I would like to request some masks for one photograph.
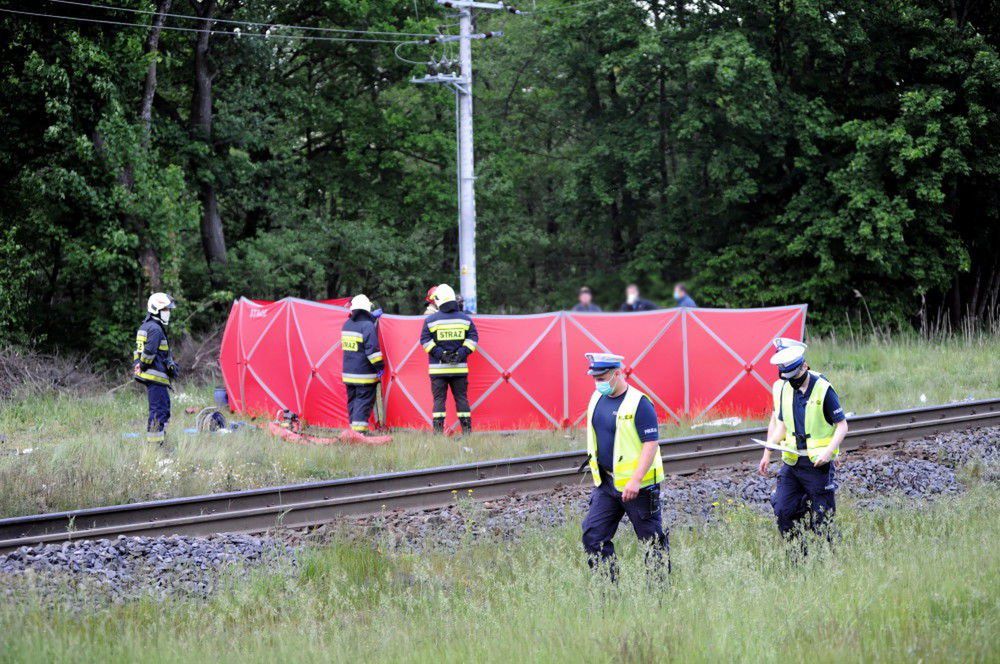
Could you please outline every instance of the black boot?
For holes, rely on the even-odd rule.
[[[463,435],[467,435],[472,433],[472,424],[471,417],[463,417],[458,419],[460,419]]]
[[[435,433],[442,434],[444,433],[445,418],[433,418],[433,429]]]

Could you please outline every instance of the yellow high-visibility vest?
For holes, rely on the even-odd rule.
[[[629,386],[618,409],[616,417],[616,428],[613,451],[614,465],[613,471],[614,485],[619,491],[623,490],[638,466],[643,443],[640,439],[635,422],[635,415],[640,401],[645,395],[636,388]],[[595,391],[589,403],[587,415],[587,445],[588,459],[595,486],[602,484],[598,463],[597,437],[593,425],[594,411],[601,395]],[[663,465],[661,455],[657,452],[650,467],[642,479],[642,487],[658,483],[663,479]]]
[[[790,449],[796,449],[796,433],[804,433],[808,436],[806,442],[809,459],[814,462],[831,442],[836,426],[827,422],[823,409],[824,398],[832,385],[824,378],[814,373],[816,380],[807,402],[804,417],[805,432],[797,432],[793,410],[794,389],[788,381],[781,381],[780,402],[782,417],[786,427],[784,445]],[[782,459],[786,464],[795,465],[798,458],[795,454],[783,452]],[[833,456],[839,455],[839,449]]]

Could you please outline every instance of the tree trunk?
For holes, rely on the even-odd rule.
[[[149,149],[151,142],[152,107],[157,85],[157,76],[158,44],[166,18],[173,0],[158,0],[156,10],[145,45],[144,52],[149,60],[140,107],[140,120],[142,127],[142,148]],[[147,220],[137,217],[132,217],[132,226],[136,229],[139,239],[138,261],[141,266],[150,290],[157,291],[162,290],[162,271],[157,253],[150,236]],[[130,190],[134,183],[134,175],[129,165],[126,175]]]
[[[173,0],[159,0],[145,48],[146,55],[155,54],[150,60],[147,70],[140,112],[140,118],[143,128],[143,147],[148,147],[151,140],[152,107],[157,85],[157,66],[158,44],[162,29]]]
[[[194,137],[208,145],[208,154],[215,152],[212,144],[212,91],[213,73],[209,55],[211,30],[214,23],[216,0],[206,0],[199,2],[191,2],[201,20],[196,24],[198,29],[195,44],[194,71],[195,77],[192,99],[191,124]],[[209,269],[209,277],[213,288],[222,288],[225,282],[225,268],[227,261],[224,231],[218,208],[217,192],[211,178],[203,175],[199,187],[199,195],[202,206],[201,233],[203,249]],[[200,170],[205,171],[210,165],[205,162]]]
[[[957,330],[961,322],[962,314],[962,307],[960,289],[960,283],[959,276],[956,274],[953,280],[953,287],[951,291],[951,302],[950,304],[953,329]]]
[[[975,313],[978,320],[982,323],[986,324],[985,316],[996,314],[993,310],[996,306],[997,302],[998,289],[1000,289],[1000,270],[997,269],[997,265],[995,262],[991,265],[990,274],[986,281],[987,285],[985,292],[982,296],[977,309]]]
[[[141,146],[148,150],[151,140],[152,105],[157,83],[156,70],[159,38],[172,0],[159,0],[144,48],[144,53],[147,57],[151,56],[144,84],[140,108],[140,117],[142,128]],[[145,285],[149,290],[157,291],[162,289],[162,269],[151,237],[148,220],[126,211],[124,218],[126,226],[134,231],[139,241],[139,247],[136,258],[145,277]],[[134,192],[135,182],[135,165],[128,161],[122,168],[116,178],[119,184],[130,193]],[[99,133],[95,131],[94,144],[100,154],[104,149],[104,142]]]
[[[657,67],[658,109],[657,115],[658,129],[659,202],[660,214],[665,214],[667,206],[667,193],[669,177],[667,163],[668,141],[667,135],[668,119],[666,85],[666,78],[662,61]],[[658,1],[654,10],[654,25],[657,37],[662,41],[667,22],[666,9]]]

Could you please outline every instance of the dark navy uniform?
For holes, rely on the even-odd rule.
[[[165,428],[171,416],[169,390],[172,377],[176,376],[178,370],[171,353],[165,329],[161,322],[151,315],[148,315],[137,331],[133,356],[135,379],[146,386],[149,410],[147,426],[147,442],[163,443],[165,437]]]
[[[792,534],[799,520],[811,512],[810,528],[817,531],[835,511],[835,492],[837,488],[833,461],[818,467],[805,455],[798,457],[793,464],[783,462],[778,474],[776,490],[771,499],[779,530],[784,535]],[[778,420],[785,422],[789,432],[807,432],[806,409],[817,383],[821,381],[825,383],[825,377],[815,372],[809,372],[805,393],[786,384],[781,389],[790,391],[792,407],[792,413],[784,413],[784,407],[779,400]],[[828,425],[835,425],[846,418],[835,390],[831,387],[826,390],[822,400],[822,417]],[[805,452],[809,436],[802,434],[795,437],[795,444],[800,452]]]
[[[620,311],[625,312],[650,311],[656,310],[657,306],[651,301],[639,298],[633,303],[623,303],[620,308]]]
[[[348,408],[352,430],[366,433],[369,429],[369,420],[383,366],[383,358],[379,344],[375,317],[370,313],[361,309],[352,310],[350,317],[343,326],[341,334],[342,355],[343,359],[342,378],[347,390]]]
[[[668,537],[662,526],[660,484],[656,482],[642,488],[635,500],[625,502],[614,480],[614,449],[619,411],[626,395],[624,393],[616,397],[601,396],[594,408],[590,423],[596,437],[598,467],[603,482],[592,490],[588,512],[582,524],[582,542],[592,567],[599,561],[611,562],[615,555],[613,539],[623,515],[627,515],[639,540],[649,544],[651,555],[661,559],[669,549]],[[647,396],[641,396],[634,417],[622,425],[634,427],[639,441],[644,443],[658,440],[658,421],[653,404]],[[615,574],[615,566],[610,569]]]
[[[420,342],[429,355],[429,371],[434,402],[433,407],[434,430],[441,432],[444,426],[447,391],[450,387],[456,405],[457,415],[465,432],[471,432],[471,411],[468,399],[468,356],[477,349],[478,333],[475,325],[469,315],[460,310],[455,302],[446,302],[440,305],[440,310],[426,318],[422,330]]]

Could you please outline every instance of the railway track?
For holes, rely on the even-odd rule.
[[[114,537],[121,535],[204,535],[225,532],[260,532],[275,528],[318,525],[343,516],[366,515],[388,510],[442,507],[463,496],[489,500],[515,491],[524,493],[549,490],[558,485],[590,481],[579,469],[587,455],[576,451],[301,484],[10,518],[0,520],[0,553],[26,545]],[[852,417],[844,449],[871,448],[952,430],[1000,425],[1000,398]],[[660,442],[666,475],[690,474],[704,468],[755,462],[762,450],[749,440],[766,432],[757,428],[664,440]]]

